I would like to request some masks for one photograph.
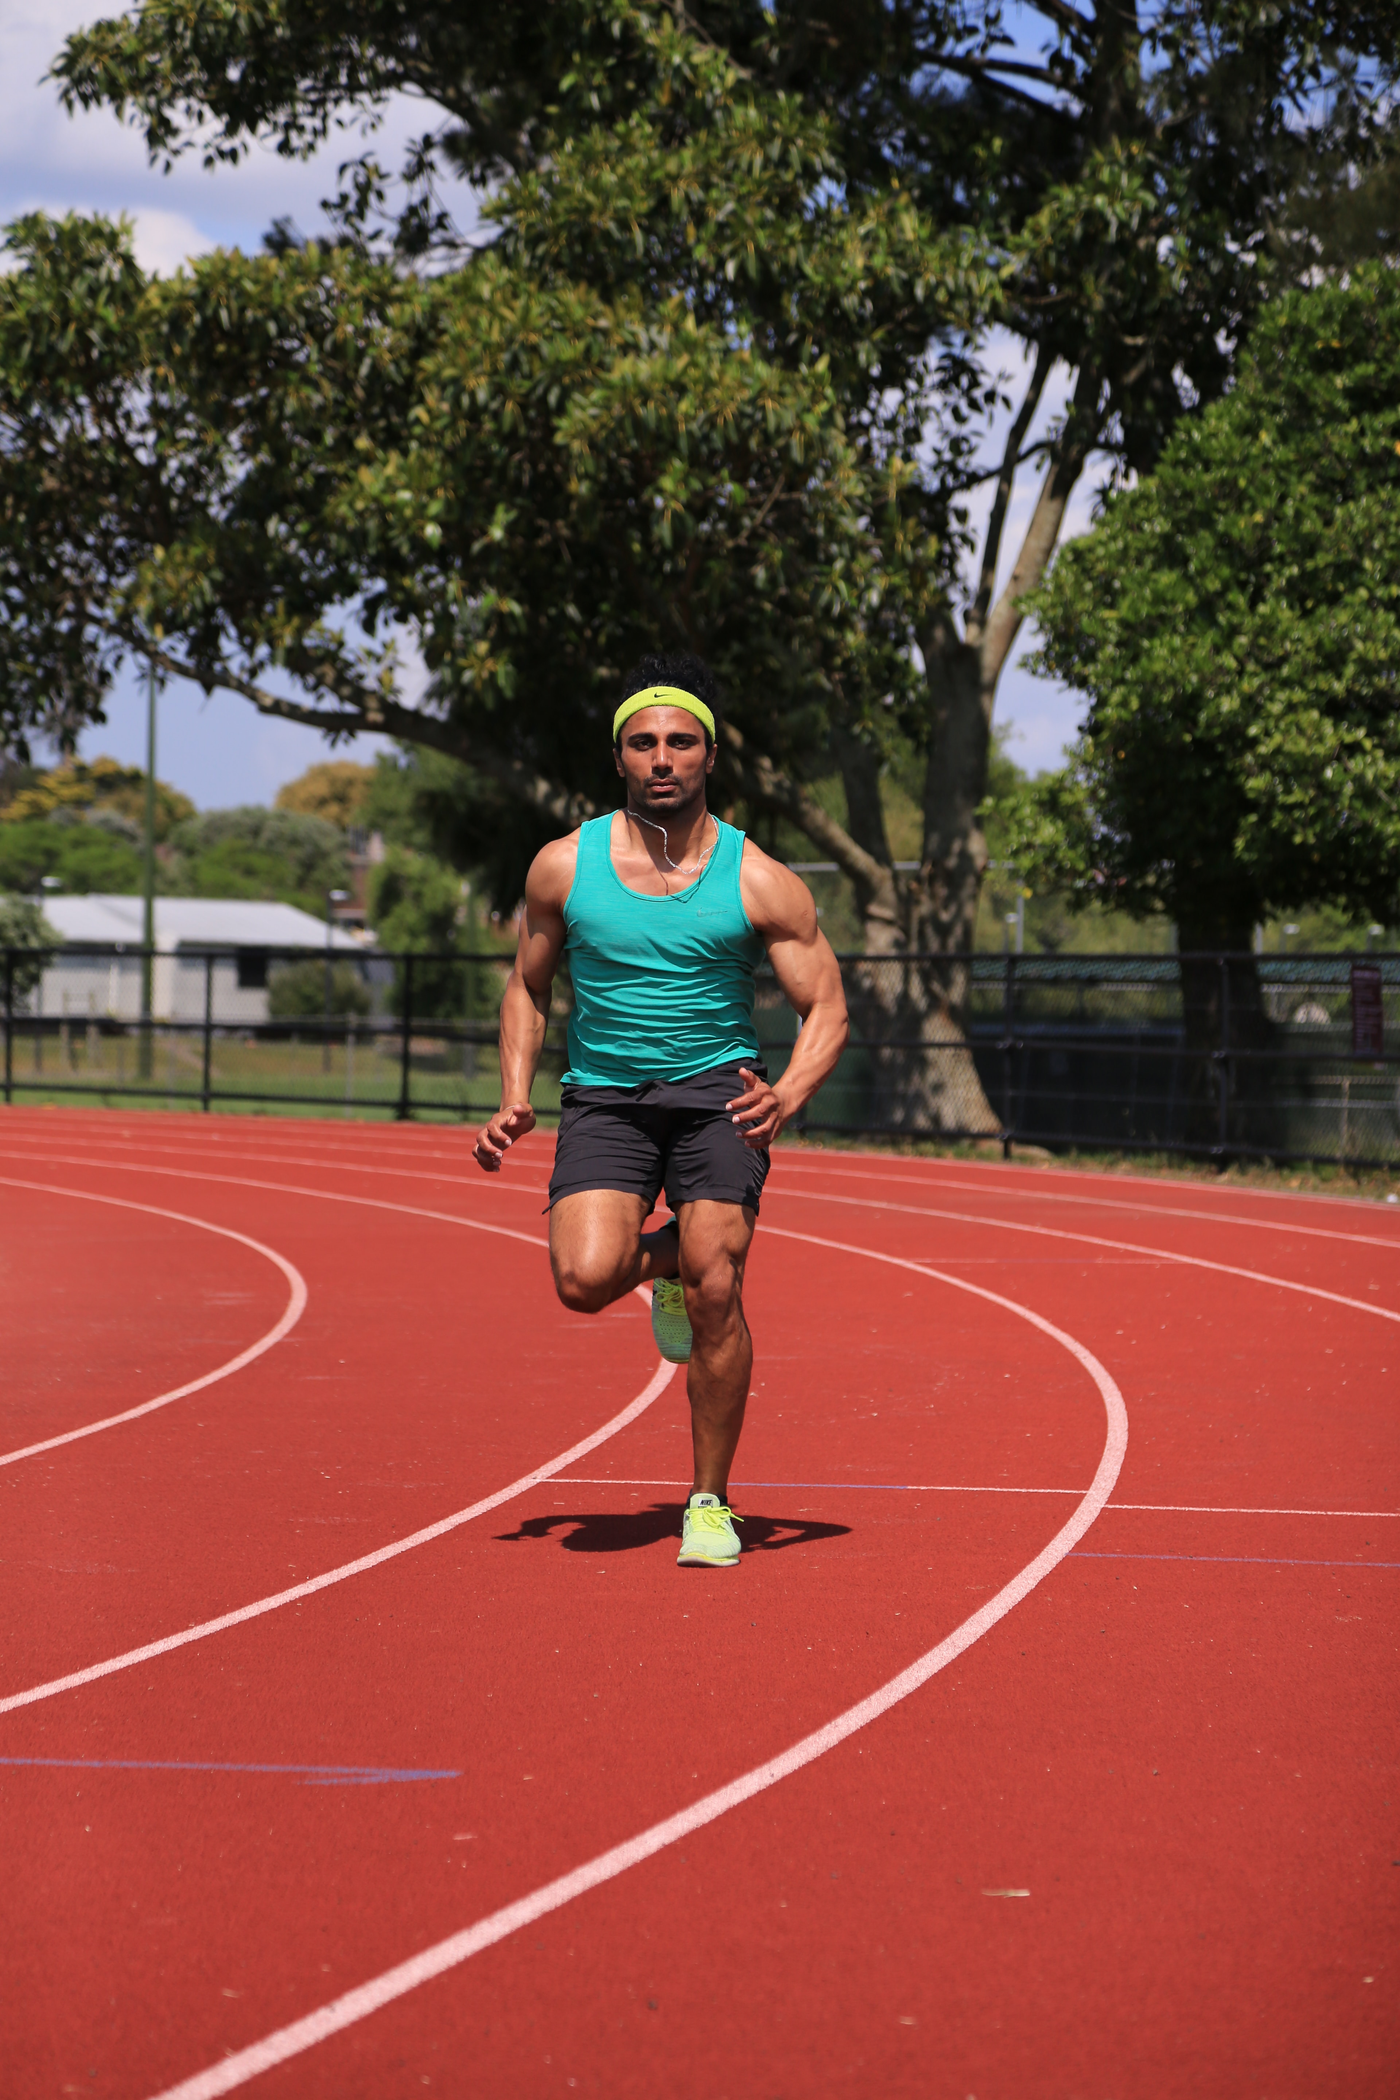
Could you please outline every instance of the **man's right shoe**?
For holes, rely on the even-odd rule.
[[[684,1289],[676,1279],[657,1279],[653,1281],[651,1321],[656,1344],[662,1357],[671,1363],[682,1364],[689,1362],[692,1349],[692,1332],[685,1305]]]

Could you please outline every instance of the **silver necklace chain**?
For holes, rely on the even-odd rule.
[[[711,812],[706,813],[715,824],[715,838],[700,856],[690,864],[679,864],[673,861],[669,853],[669,836],[664,826],[642,817],[628,806],[625,810],[625,816],[660,832],[663,839],[663,855],[669,868],[678,874],[697,872],[705,865],[719,841],[718,824]]]

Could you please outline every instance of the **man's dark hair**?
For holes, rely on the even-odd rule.
[[[721,716],[717,682],[713,673],[703,659],[687,654],[652,654],[643,657],[629,672],[622,683],[618,704],[653,685],[672,685],[690,693],[707,705],[714,716],[718,731]],[[713,748],[713,741],[701,724],[708,748]],[[614,738],[615,747],[620,746],[621,730]]]

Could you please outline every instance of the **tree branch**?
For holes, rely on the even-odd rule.
[[[724,722],[720,731],[730,771],[743,793],[772,807],[788,817],[856,883],[870,891],[877,891],[890,880],[890,870],[873,855],[859,846],[841,824],[824,810],[804,787],[783,774],[766,755],[751,749],[742,733],[732,723]]]
[[[1039,345],[1030,381],[1007,438],[985,540],[978,587],[966,624],[967,639],[974,644],[980,641],[990,610],[1005,523],[1026,434],[1040,402],[1055,357]]]
[[[1094,25],[1064,0],[1029,0],[1033,9],[1055,21],[1073,38],[1081,42],[1085,49],[1092,48]]]
[[[1098,435],[1098,402],[1101,375],[1093,368],[1081,366],[1069,415],[1051,460],[1010,579],[987,620],[980,647],[983,690],[995,685],[1024,617],[1022,601],[1043,579],[1056,544],[1070,495]]]
[[[937,53],[930,58],[932,64],[977,81],[1036,113],[1068,121],[1068,113],[1052,103],[1039,98],[986,70],[985,64],[961,59],[946,53]],[[1057,81],[1052,83],[1061,92],[1076,93]],[[1035,71],[1028,68],[1019,68],[1023,71]]]
[[[939,64],[972,77],[980,77],[990,72],[1003,73],[1036,80],[1058,88],[1064,84],[1047,68],[1020,61],[999,58],[995,56],[979,57],[943,53],[938,60]]]
[[[520,801],[569,830],[599,812],[591,799],[570,792],[519,761],[471,739],[459,726],[424,714],[367,688],[360,703],[331,712],[274,694],[222,664],[194,667],[143,641],[133,643],[167,675],[186,678],[210,691],[216,687],[232,691],[247,699],[263,714],[304,724],[332,737],[373,731],[438,750],[492,779]]]

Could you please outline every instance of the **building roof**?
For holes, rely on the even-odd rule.
[[[180,948],[256,948],[309,947],[324,950],[327,944],[326,922],[290,904],[255,900],[159,897],[155,898],[155,936],[158,949],[172,952]],[[143,900],[138,896],[95,893],[71,896],[43,894],[43,914],[65,942],[141,945],[143,930]],[[334,949],[362,952],[362,943],[336,926],[329,934]]]

